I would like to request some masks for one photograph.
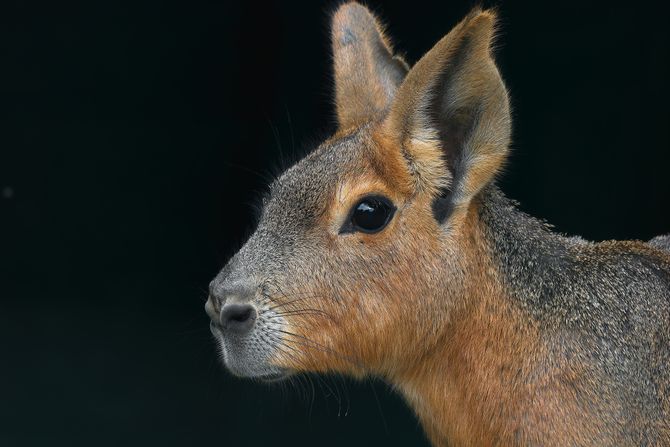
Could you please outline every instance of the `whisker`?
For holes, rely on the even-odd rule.
[[[286,306],[292,304],[296,302],[303,301],[308,298],[310,297],[301,297],[303,298],[298,298],[285,302],[280,303],[268,308],[268,310],[272,310]]]
[[[281,333],[300,338],[302,340],[295,340],[288,338],[282,337],[282,342],[289,342],[314,349],[320,352],[331,354],[342,360],[344,360],[359,368],[365,370],[365,367],[358,361],[348,356],[342,354],[334,350],[298,334],[293,333],[285,330],[273,328],[268,328],[272,331]]]
[[[330,321],[335,321],[333,317],[328,313],[324,311],[317,309],[312,309],[309,308],[305,309],[300,309],[288,311],[277,312],[271,317],[280,316],[286,316],[309,315],[318,315],[323,316],[328,318],[332,320]]]

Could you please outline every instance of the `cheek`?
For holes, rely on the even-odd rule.
[[[396,339],[399,334],[407,332],[407,325],[413,325],[412,316],[414,315],[413,296],[417,291],[412,283],[416,281],[417,273],[411,259],[404,259],[397,255],[401,247],[394,245],[383,251],[359,250],[357,254],[348,259],[342,258],[331,266],[331,273],[315,294],[323,297],[317,301],[319,314],[303,318],[299,324],[307,329],[304,334],[327,346],[357,358],[367,363],[382,354],[384,344]],[[336,270],[344,270],[345,275]]]
[[[350,354],[343,352],[342,343],[343,335],[349,332],[349,325],[352,321],[350,313],[351,307],[350,297],[342,293],[338,287],[334,287],[331,281],[327,281],[329,275],[322,275],[312,270],[310,281],[301,284],[298,289],[282,294],[279,304],[284,321],[284,326],[281,331],[281,342],[282,346],[275,362],[279,366],[287,367],[295,370],[321,372],[350,370]],[[287,286],[281,288],[286,292]]]
[[[305,279],[292,287],[296,291],[282,297],[286,331],[284,338],[292,359],[283,359],[284,365],[298,370],[321,371],[338,371],[356,374],[364,369],[379,367],[390,357],[389,352],[407,341],[420,325],[418,320],[425,313],[419,308],[430,299],[429,294],[436,290],[431,277],[435,276],[428,261],[436,255],[435,244],[430,242],[430,228],[419,228],[419,232],[409,231],[408,226],[418,227],[415,220],[406,218],[397,222],[392,231],[376,239],[365,236],[352,235],[343,240],[330,241],[327,256],[302,256],[300,272],[287,276],[287,283],[296,278]]]
[[[385,321],[388,317],[385,307],[385,299],[373,282],[364,283],[359,275],[342,275],[333,270],[336,265],[331,265],[329,270],[332,274],[319,277],[301,290],[286,297],[281,305],[285,323],[282,334],[282,348],[277,356],[276,363],[280,366],[288,367],[296,370],[321,372],[336,371],[359,375],[366,369],[378,354],[380,327],[389,325]]]

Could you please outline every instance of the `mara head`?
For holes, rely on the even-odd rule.
[[[345,3],[332,16],[332,42],[338,131],[318,148],[287,171],[270,186],[256,231],[211,283],[206,308],[227,369],[237,376],[274,380],[301,372],[336,372],[359,376],[370,374],[386,377],[401,374],[443,338],[443,330],[465,304],[465,280],[472,261],[467,257],[475,241],[468,232],[477,216],[478,195],[494,178],[507,156],[510,134],[510,117],[507,93],[491,54],[495,25],[495,12],[474,10],[411,68],[394,51],[380,24],[366,8],[356,3]]]

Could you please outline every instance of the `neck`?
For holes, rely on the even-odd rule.
[[[542,385],[541,373],[546,350],[537,322],[515,298],[506,276],[517,269],[529,255],[518,251],[528,242],[524,235],[532,233],[546,244],[553,243],[560,245],[560,238],[549,233],[540,222],[518,211],[493,187],[465,217],[461,228],[467,228],[468,234],[462,239],[469,241],[467,249],[470,262],[465,273],[467,277],[462,294],[467,303],[451,318],[442,343],[416,367],[404,372],[395,382],[417,414],[433,445],[489,445],[499,443],[505,445],[517,444],[520,439],[529,439],[528,430],[542,415],[529,412],[532,400],[537,398],[537,387]],[[492,254],[501,249],[497,234],[504,233],[507,255],[503,261]]]

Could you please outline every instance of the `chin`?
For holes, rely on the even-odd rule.
[[[218,331],[212,331],[217,339],[225,368],[233,375],[237,377],[257,380],[265,382],[275,382],[280,381],[293,374],[290,370],[273,364],[271,360],[275,353],[274,348],[258,340],[254,337],[234,337],[224,336]]]
[[[242,359],[225,359],[224,362],[226,369],[233,375],[240,378],[257,380],[268,383],[279,382],[291,376],[292,374],[290,370],[266,363],[264,364],[258,364],[254,362],[249,362]]]

